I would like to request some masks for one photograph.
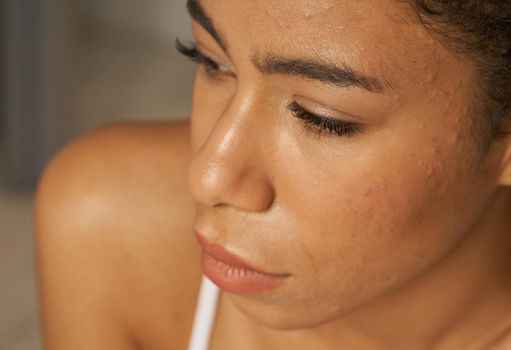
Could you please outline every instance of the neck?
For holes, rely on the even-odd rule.
[[[428,271],[406,286],[385,296],[345,317],[312,329],[285,332],[270,330],[255,326],[259,338],[281,344],[288,344],[290,348],[300,348],[306,343],[308,348],[320,349],[327,348],[411,349],[465,349],[485,346],[501,335],[511,324],[511,235],[507,231],[510,226],[511,194],[507,188],[500,188],[490,202],[480,219],[473,228],[452,251]]]

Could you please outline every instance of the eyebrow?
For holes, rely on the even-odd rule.
[[[200,0],[187,0],[187,9],[191,17],[195,20],[211,35],[224,51],[227,51],[227,46],[220,35],[218,33],[214,25],[212,20],[206,13],[204,9],[200,3]]]
[[[308,59],[290,59],[277,56],[270,54],[261,59],[255,56],[251,60],[258,70],[264,74],[282,74],[294,76],[298,76],[303,78],[321,81],[327,83],[340,87],[356,87],[364,89],[374,93],[384,93],[384,84],[378,79],[366,76],[355,71],[343,63],[337,64],[316,61]],[[387,81],[386,85],[391,86]]]
[[[323,62],[307,59],[296,59],[281,57],[270,54],[260,59],[256,54],[252,58],[252,62],[257,69],[262,73],[267,75],[280,74],[302,77],[307,79],[316,80],[344,88],[353,87],[361,88],[373,93],[384,93],[384,84],[376,78],[367,76],[356,71],[343,63],[333,63]],[[206,13],[199,0],[187,0],[187,8],[191,17],[207,31],[225,52],[227,52],[227,46],[215,27],[212,20]],[[385,81],[386,85],[390,87],[390,83]]]

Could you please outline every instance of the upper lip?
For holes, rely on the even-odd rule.
[[[203,249],[205,253],[213,257],[213,258],[231,266],[241,268],[247,270],[251,270],[263,274],[271,276],[282,277],[286,277],[290,274],[278,273],[274,273],[268,272],[253,266],[245,261],[244,259],[227,250],[220,245],[212,242],[205,238],[201,233],[195,232],[196,237],[199,243]]]

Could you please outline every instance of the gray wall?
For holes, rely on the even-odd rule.
[[[189,115],[190,111],[194,67],[175,51],[174,42],[176,37],[190,38],[190,21],[185,9],[185,0],[77,0],[75,10],[80,26],[77,33],[79,45],[74,49],[75,63],[71,84],[74,88],[70,91],[70,112],[73,116],[73,129],[75,133],[85,131],[105,122],[129,120],[180,119]]]
[[[80,10],[84,16],[96,19],[96,21],[120,30],[137,33],[142,33],[148,37],[159,39],[165,41],[175,35],[187,35],[189,32],[189,20],[187,15],[184,10],[185,0],[150,0],[146,1],[136,0],[79,0],[79,4]]]
[[[2,176],[14,183],[28,183],[34,181],[41,168],[63,139],[63,133],[56,119],[58,114],[58,81],[62,56],[59,51],[63,44],[65,35],[59,19],[64,18],[57,0],[5,0],[1,3],[2,25],[2,57],[1,76],[2,93],[1,120],[3,127],[2,148]]]
[[[0,168],[12,183],[33,183],[48,160],[58,148],[75,136],[104,124],[124,120],[169,120],[186,118],[190,111],[194,67],[178,55],[173,47],[176,36],[190,39],[189,20],[185,10],[185,0],[3,0],[2,5],[4,36],[2,40],[3,58],[1,79],[4,93],[2,107],[3,137],[0,143],[5,156]]]

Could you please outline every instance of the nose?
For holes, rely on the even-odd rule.
[[[270,160],[266,134],[262,119],[253,106],[233,98],[227,108],[214,125],[194,155],[189,171],[189,182],[195,201],[200,204],[211,207],[220,206],[226,206],[233,207],[239,210],[251,212],[263,212],[269,210],[274,201],[275,192],[272,183],[268,166]],[[201,116],[194,116],[194,123],[200,123]]]

